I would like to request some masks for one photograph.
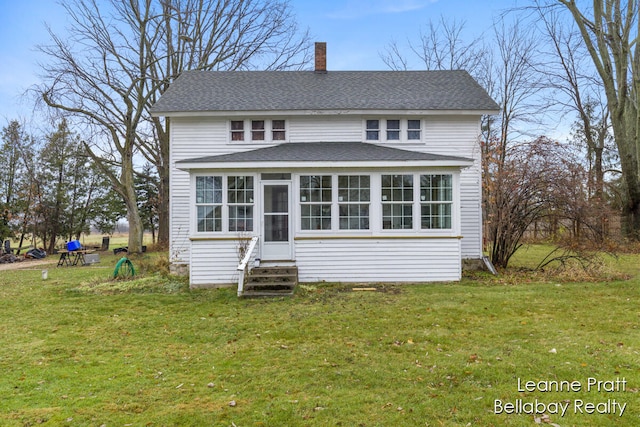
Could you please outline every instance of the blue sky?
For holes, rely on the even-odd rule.
[[[327,42],[327,65],[329,70],[382,70],[387,69],[379,55],[393,39],[403,44],[408,38],[415,39],[421,29],[430,21],[438,21],[441,17],[458,22],[465,22],[466,34],[477,36],[490,28],[494,17],[503,10],[524,4],[522,0],[290,0],[291,4],[301,26],[310,30],[313,40]],[[22,95],[26,89],[38,82],[38,62],[41,58],[35,53],[35,45],[48,43],[48,35],[45,29],[45,22],[59,32],[65,28],[66,18],[61,8],[55,0],[0,0],[0,127],[4,127],[9,120],[16,119],[29,123],[31,115],[29,100],[23,99]]]

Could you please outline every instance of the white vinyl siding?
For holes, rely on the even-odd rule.
[[[190,287],[207,287],[215,285],[228,285],[237,283],[238,274],[237,267],[239,260],[239,250],[240,240],[228,239],[222,239],[218,240],[195,240],[191,242],[192,254],[190,269]]]
[[[298,266],[300,282],[338,282],[353,283],[376,282],[436,282],[461,280],[460,240],[455,238],[427,239],[318,239],[296,239],[296,265]],[[190,272],[190,283],[192,287],[209,287],[219,285],[233,285],[237,283],[238,273],[236,269],[238,262],[237,252],[239,240],[196,240],[192,242],[193,257]]]
[[[296,264],[299,270],[299,282],[424,282],[461,280],[460,240],[455,238],[429,239],[402,239],[319,239],[310,239],[296,240]]]
[[[333,141],[342,142],[356,142],[363,141],[362,119],[358,118],[339,116],[316,116],[308,117],[304,116],[289,120],[289,142],[329,142]]]

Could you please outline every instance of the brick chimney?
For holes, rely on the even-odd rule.
[[[315,42],[315,73],[327,73],[326,58],[326,42]]]

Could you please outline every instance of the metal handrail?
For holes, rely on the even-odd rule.
[[[238,288],[237,295],[240,296],[242,295],[244,286],[245,276],[247,272],[247,268],[250,259],[257,245],[258,240],[258,236],[251,237],[251,239],[244,255],[237,267],[237,270],[240,271],[238,279]]]

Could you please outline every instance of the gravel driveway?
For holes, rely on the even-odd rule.
[[[26,259],[20,262],[8,263],[4,264],[0,264],[0,271],[22,269],[38,267],[49,264],[53,267],[53,264],[57,262],[55,258],[51,256],[44,259]]]

